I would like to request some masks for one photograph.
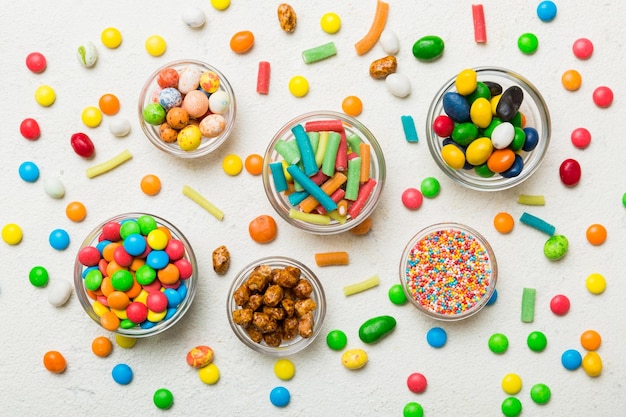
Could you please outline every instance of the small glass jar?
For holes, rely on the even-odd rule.
[[[434,124],[436,118],[444,113],[443,102],[446,93],[456,91],[455,83],[456,75],[447,81],[434,96],[427,114],[426,126],[427,140],[430,152],[438,167],[450,178],[455,182],[468,188],[481,191],[495,191],[504,190],[520,184],[529,178],[539,167],[546,153],[550,143],[551,123],[547,105],[537,88],[521,75],[507,69],[494,67],[480,67],[475,69],[478,81],[483,82],[487,81],[497,83],[505,90],[512,86],[518,86],[523,92],[524,97],[519,111],[525,118],[525,126],[536,129],[538,136],[538,144],[533,150],[526,152],[522,150],[516,152],[521,158],[523,162],[523,168],[520,174],[508,178],[497,173],[490,177],[478,175],[472,167],[457,169],[450,167],[442,157],[442,149],[446,138],[440,137],[435,133]]]
[[[486,305],[495,290],[497,279],[497,263],[492,248],[482,235],[470,227],[456,223],[438,223],[424,228],[412,237],[403,251],[399,269],[400,281],[408,300],[421,312],[432,318],[449,321],[460,320],[474,315]]]
[[[172,327],[184,316],[191,306],[197,289],[198,272],[196,259],[191,245],[182,232],[166,220],[154,215],[145,213],[126,213],[112,217],[101,223],[88,234],[81,245],[76,257],[74,268],[74,284],[76,293],[84,310],[93,321],[107,330],[129,337],[140,338],[158,334]],[[133,302],[143,303],[145,307],[150,305],[145,297],[152,291],[162,292],[167,295],[167,306],[166,311],[149,316],[142,323],[128,321],[129,308],[143,307],[135,305],[130,307]],[[131,233],[126,239],[135,243],[142,238],[147,241],[144,252],[138,255],[130,255],[131,249],[116,254],[110,262],[104,258],[109,257],[120,247],[125,248],[125,239],[119,238],[121,225],[128,220],[139,224],[152,225],[137,233]],[[129,270],[133,272],[133,287],[127,290],[119,285],[117,289],[112,288],[114,272],[119,269]],[[109,294],[116,291],[118,298],[127,299],[128,305],[124,308],[112,309],[109,304]],[[119,327],[114,329],[103,326],[102,317],[104,312],[110,316],[111,311],[118,317]],[[164,258],[148,257],[152,251],[169,253],[166,266],[158,269],[155,262],[162,263]],[[142,272],[149,276],[154,272],[154,277],[151,283],[139,284],[137,276],[139,269],[143,266]],[[155,276],[162,270],[166,270],[170,277],[178,272],[178,280],[165,280]],[[154,225],[164,233],[156,233],[148,239],[149,234],[148,229],[154,229]],[[109,264],[117,263],[116,258],[120,264],[113,269],[107,269]],[[156,249],[150,247],[151,239],[157,239],[161,244],[151,243]],[[98,274],[102,282],[98,288],[88,286],[97,285]],[[87,278],[89,273],[96,273],[96,279]],[[106,239],[116,234],[116,238]],[[154,267],[151,272],[147,266]],[[156,302],[164,303],[162,298]],[[103,285],[106,278],[110,281]],[[161,248],[166,242],[167,248]],[[172,272],[174,265],[177,272]],[[110,248],[104,249],[110,244]]]
[[[321,283],[317,277],[307,266],[296,260],[281,256],[269,256],[254,261],[241,270],[234,279],[229,290],[226,305],[227,314],[231,328],[242,343],[253,350],[267,355],[279,357],[294,354],[308,347],[317,337],[321,331],[326,311],[326,300],[324,291]],[[249,333],[244,326],[236,323],[233,317],[233,312],[242,308],[235,300],[236,292],[248,279],[253,271],[261,265],[268,266],[272,269],[281,269],[292,267],[299,269],[301,274],[300,278],[304,279],[310,283],[312,291],[309,297],[314,301],[316,307],[313,311],[313,323],[312,332],[309,337],[302,337],[299,333],[289,340],[282,340],[279,346],[270,346],[263,340],[258,342],[252,339]]]
[[[362,123],[351,117],[341,113],[330,111],[316,111],[301,115],[287,122],[275,135],[270,142],[265,153],[263,167],[263,181],[266,195],[272,206],[281,217],[290,224],[302,230],[316,234],[334,234],[347,231],[359,225],[373,213],[380,199],[385,182],[386,170],[385,161],[381,147],[375,137]],[[283,163],[283,173],[289,164],[277,149],[277,144],[292,143],[296,142],[295,135],[291,130],[296,126],[302,126],[305,131],[312,132],[322,129],[320,135],[340,133],[340,137],[345,135],[347,143],[347,152],[352,152],[360,156],[358,149],[351,149],[359,147],[360,142],[369,149],[369,173],[367,181],[361,180],[359,187],[359,195],[362,191],[366,197],[362,206],[358,212],[350,207],[358,207],[354,200],[347,200],[347,215],[337,215],[338,211],[324,212],[322,216],[312,220],[294,217],[293,212],[303,213],[301,199],[293,200],[300,192],[297,188],[293,194],[294,181],[288,181],[289,189],[285,191],[279,190],[270,165]],[[320,214],[316,209],[310,211],[306,208],[305,214]],[[348,191],[347,180],[339,189]],[[316,123],[326,124],[328,122],[326,127],[315,127]],[[321,184],[328,180],[329,176],[325,176]],[[347,170],[340,171],[336,171],[347,175]],[[365,191],[371,186],[370,192]],[[318,171],[323,171],[321,165]],[[309,177],[314,177],[321,172]],[[321,218],[321,222],[316,221]]]
[[[145,134],[151,143],[160,150],[172,155],[183,158],[194,158],[206,155],[218,149],[228,138],[234,126],[236,115],[236,101],[234,92],[227,78],[216,68],[202,61],[188,59],[168,63],[154,71],[148,78],[139,96],[138,111],[139,122]],[[214,125],[222,126],[221,133],[210,137],[202,135],[199,146],[192,150],[186,150],[181,147],[176,139],[176,130],[168,130],[169,138],[167,142],[161,137],[160,128],[162,124],[152,124],[147,122],[144,116],[144,110],[148,106],[157,102],[159,93],[163,88],[159,85],[157,80],[160,73],[168,69],[173,69],[181,76],[185,71],[202,73],[211,72],[217,76],[219,87],[214,93],[208,93],[198,87],[198,91],[203,91],[210,99],[211,95],[219,92],[221,96],[221,101],[219,113],[223,118],[216,116]],[[196,124],[209,115],[210,111],[199,117],[189,117],[189,124]],[[185,94],[180,93],[180,97],[184,100]],[[215,77],[211,80],[215,84]],[[178,87],[173,87],[178,91]]]

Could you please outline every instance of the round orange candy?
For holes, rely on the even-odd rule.
[[[499,212],[494,218],[493,222],[495,229],[499,232],[503,234],[508,234],[513,230],[514,226],[514,220],[512,216],[508,213],[504,212]]]
[[[43,361],[45,368],[49,371],[53,373],[62,373],[66,369],[67,363],[65,358],[60,352],[56,351],[49,351],[44,354]]]
[[[240,54],[246,53],[251,49],[254,44],[255,39],[253,33],[249,31],[240,31],[233,35],[230,41],[230,47],[233,52]]]
[[[601,336],[597,331],[593,330],[585,330],[581,335],[580,340],[581,344],[586,350],[593,351],[597,350],[601,344]]]
[[[277,225],[275,221],[272,216],[266,215],[260,215],[249,223],[249,235],[255,242],[260,243],[268,243],[272,241],[276,238],[277,234]]]
[[[114,312],[110,311],[107,311],[100,316],[100,322],[103,328],[110,331],[114,331],[118,329],[120,324],[120,320]]]
[[[99,107],[102,112],[107,115],[115,115],[120,109],[120,104],[119,100],[115,95],[111,94],[105,94],[100,97],[99,102]]]
[[[83,203],[76,201],[74,201],[69,203],[66,207],[66,215],[71,221],[76,222],[80,222],[85,219],[87,214],[86,209]]]
[[[112,291],[107,297],[107,302],[110,308],[118,310],[123,310],[130,304],[130,300],[129,296],[125,293],[121,291]]]
[[[504,149],[498,149],[494,150],[487,161],[487,165],[490,170],[495,173],[500,173],[505,171],[510,168],[513,164],[515,160],[515,154],[509,147]]]
[[[580,87],[582,82],[582,78],[580,73],[575,70],[571,69],[564,72],[561,79],[562,84],[565,89],[569,91],[577,91]]]
[[[599,224],[592,224],[587,228],[586,233],[586,237],[589,243],[593,245],[600,245],[604,243],[607,237],[607,230],[603,225]]]
[[[149,174],[144,176],[141,180],[140,185],[142,191],[149,196],[153,196],[159,193],[161,189],[161,182],[158,176],[151,174]]]
[[[252,175],[259,175],[262,173],[263,165],[263,156],[256,154],[251,154],[246,157],[244,164],[245,169]]]
[[[363,107],[362,101],[359,97],[355,96],[347,96],[342,102],[342,109],[347,115],[355,117],[361,114]]]
[[[101,357],[105,357],[109,356],[112,351],[113,347],[112,342],[108,338],[103,336],[99,336],[94,339],[91,346],[93,352],[96,356]]]
[[[358,225],[351,229],[350,230],[351,233],[355,235],[363,235],[367,234],[370,230],[373,224],[372,219],[369,217],[364,220]]]

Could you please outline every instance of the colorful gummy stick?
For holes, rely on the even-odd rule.
[[[344,127],[342,121],[338,119],[331,119],[329,120],[317,120],[309,121],[305,123],[305,129],[307,132],[314,131],[327,131],[340,132],[344,131]]]
[[[345,131],[340,132],[340,140],[335,161],[335,171],[344,171],[347,169],[348,151],[347,153],[348,148],[347,139]]]
[[[336,55],[337,51],[334,42],[330,42],[325,44],[312,48],[302,51],[302,57],[305,64],[308,64],[320,61],[330,57]]]
[[[359,143],[359,151],[358,153],[361,159],[360,176],[360,182],[365,183],[370,177],[371,153],[371,148],[369,144],[363,143]]]
[[[521,321],[525,323],[532,323],[534,320],[534,316],[536,293],[536,289],[532,288],[524,288],[523,291],[522,300]]]
[[[272,176],[275,188],[277,192],[282,192],[287,190],[288,186],[286,178],[284,174],[283,166],[282,162],[274,162],[269,164],[270,169]]]
[[[276,151],[279,153],[288,164],[295,164],[299,162],[301,158],[300,152],[297,143],[294,141],[287,141],[280,139],[282,140],[278,140],[275,146]]]
[[[302,171],[295,165],[291,165],[286,168],[288,172],[293,178],[296,181],[311,195],[329,212],[337,208],[337,204],[316,184]]]
[[[266,61],[260,61],[258,65],[257,85],[256,90],[258,94],[267,95],[269,91],[270,75],[270,63]]]
[[[128,148],[119,154],[109,160],[108,160],[97,165],[91,167],[86,170],[86,174],[88,178],[93,178],[97,176],[105,173],[115,168],[133,157]]]
[[[335,171],[335,165],[341,138],[340,134],[336,132],[332,131],[329,133],[323,160],[322,165],[322,172],[328,176],[332,176]]]
[[[418,136],[414,122],[412,116],[408,115],[402,115],[401,118],[402,125],[405,136],[406,141],[414,143],[418,142]]]
[[[347,180],[347,178],[344,174],[337,172],[334,176],[330,178],[320,186],[321,190],[332,199],[336,202],[339,201],[332,198],[332,194],[340,188]],[[312,195],[311,194],[300,203],[300,210],[306,213],[312,211],[320,204],[319,200]]]
[[[524,212],[520,218],[521,222],[551,236],[555,234],[556,228],[552,225],[539,218],[528,213]]]
[[[223,212],[195,190],[185,184],[183,187],[182,193],[207,211],[219,220],[223,220],[224,216]]]
[[[315,156],[309,137],[301,124],[293,126],[291,130],[294,135],[296,143],[298,147],[305,174],[310,177],[318,172],[318,167],[315,161]]]
[[[317,166],[321,168],[327,147],[329,132],[325,131],[319,133],[319,137],[318,144],[315,155],[315,159]]]
[[[349,206],[348,213],[352,218],[356,218],[363,208],[367,202],[377,183],[376,179],[370,178],[366,183],[362,184],[359,190],[357,199]]]
[[[345,198],[349,200],[356,200],[358,196],[360,183],[361,157],[356,157],[348,160],[348,171],[346,187],[345,192]]]
[[[482,4],[472,4],[472,10],[474,30],[475,43],[486,43],[487,39],[486,33],[486,29],[484,13],[484,9]]]
[[[361,139],[358,135],[354,134],[350,134],[347,138],[347,142],[350,149],[358,155],[356,156],[361,156],[360,151],[360,145],[363,143]]]

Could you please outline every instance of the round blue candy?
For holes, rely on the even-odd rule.
[[[498,295],[497,289],[494,289],[494,290],[486,305],[492,305],[497,301]]]
[[[545,0],[540,3],[537,7],[537,15],[541,21],[546,22],[552,21],[556,17],[557,11],[557,7],[555,3],[549,0]]]
[[[166,111],[166,112],[172,108],[176,107],[180,107],[182,103],[182,96],[179,90],[175,88],[169,87],[160,91],[158,97],[159,103]]]
[[[288,405],[290,401],[290,393],[287,388],[281,386],[277,386],[271,390],[270,395],[270,400],[273,405],[277,407],[284,407]]]
[[[49,238],[49,243],[54,249],[59,250],[63,250],[68,247],[70,243],[70,239],[69,235],[66,230],[60,229],[55,229],[50,233]]]
[[[157,324],[156,322],[152,322],[148,320],[143,321],[145,322],[140,323],[140,327],[143,329],[148,329],[152,328]]]
[[[125,238],[123,242],[123,246],[127,253],[132,256],[136,256],[140,255],[145,251],[147,243],[145,239],[140,233],[134,233],[129,235]]]
[[[103,252],[103,251],[106,246],[112,242],[108,240],[102,240],[97,243],[95,247],[97,248],[100,253],[101,257]]]
[[[112,371],[113,380],[117,383],[121,385],[127,385],[132,381],[133,377],[133,373],[131,368],[126,364],[121,363],[121,364],[116,364]]]
[[[151,250],[146,258],[146,264],[150,266],[155,270],[164,268],[169,262],[169,257],[165,251],[161,250]]]
[[[163,291],[163,292],[166,297],[168,301],[168,308],[176,308],[180,304],[182,300],[181,296],[178,292],[178,291],[172,288],[168,288]]]
[[[525,127],[523,130],[526,136],[524,144],[522,148],[523,151],[528,152],[534,150],[537,145],[539,141],[539,135],[536,129],[531,127]]]
[[[569,370],[574,370],[578,369],[581,365],[582,361],[582,356],[578,351],[573,349],[569,349],[564,352],[561,357],[561,362],[564,367]]]
[[[449,92],[443,95],[443,108],[446,114],[457,123],[461,123],[466,122],[470,120],[470,106],[468,102],[465,97],[458,93],[454,92]]]
[[[26,182],[36,182],[39,177],[40,173],[39,169],[36,164],[30,161],[27,161],[22,163],[19,167],[19,172],[20,178]]]
[[[183,283],[181,283],[181,284],[176,290],[179,294],[181,298],[181,300],[184,300],[186,297],[188,290],[187,286]]]
[[[522,172],[524,165],[523,159],[522,158],[519,154],[515,154],[514,161],[510,168],[500,173],[501,176],[505,178],[512,178],[516,177]]]
[[[436,348],[440,348],[444,346],[447,340],[447,334],[443,328],[439,327],[433,327],[428,331],[426,336],[428,344],[432,347]]]
[[[167,320],[174,316],[176,313],[178,309],[176,308],[167,308],[165,318],[164,316],[163,320]]]

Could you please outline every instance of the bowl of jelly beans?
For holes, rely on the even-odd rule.
[[[419,311],[432,318],[448,321],[464,319],[475,314],[485,306],[495,291],[497,279],[497,263],[493,250],[487,241],[479,232],[465,225],[450,222],[433,224],[417,232],[409,241],[402,253],[399,270],[400,282],[408,299]]]
[[[99,224],[84,240],[76,256],[74,270],[74,285],[80,302],[88,316],[105,329],[126,336],[139,338],[158,334],[176,324],[190,308],[196,291],[198,273],[196,259],[190,243],[176,227],[162,218],[147,213],[128,213],[115,216]]]
[[[491,67],[480,67],[463,70],[446,82],[436,94],[429,108],[426,125],[427,140],[430,151],[438,167],[454,181],[468,188],[483,191],[497,191],[514,187],[529,178],[539,167],[549,146],[551,129],[550,115],[545,101],[535,86],[522,76],[507,69]]]
[[[263,170],[263,181],[266,194],[275,211],[290,224],[308,232],[316,234],[334,234],[350,230],[359,225],[373,213],[380,199],[386,177],[386,165],[381,147],[372,132],[356,119],[341,113],[330,111],[317,111],[298,116],[281,127],[271,140],[265,152]]]
[[[234,126],[236,114],[236,102],[234,92],[227,78],[216,68],[204,62],[193,60],[182,60],[169,63],[159,68],[150,75],[141,91],[138,106],[138,114],[141,127],[150,142],[160,150],[182,158],[192,158],[206,155],[220,147],[228,138]]]
[[[234,279],[228,293],[226,305],[230,326],[237,337],[245,345],[255,351],[272,356],[287,356],[303,350],[314,341],[321,331],[326,311],[326,300],[324,290],[318,278],[306,265],[292,258],[281,256],[269,256],[253,261],[242,269]]]

